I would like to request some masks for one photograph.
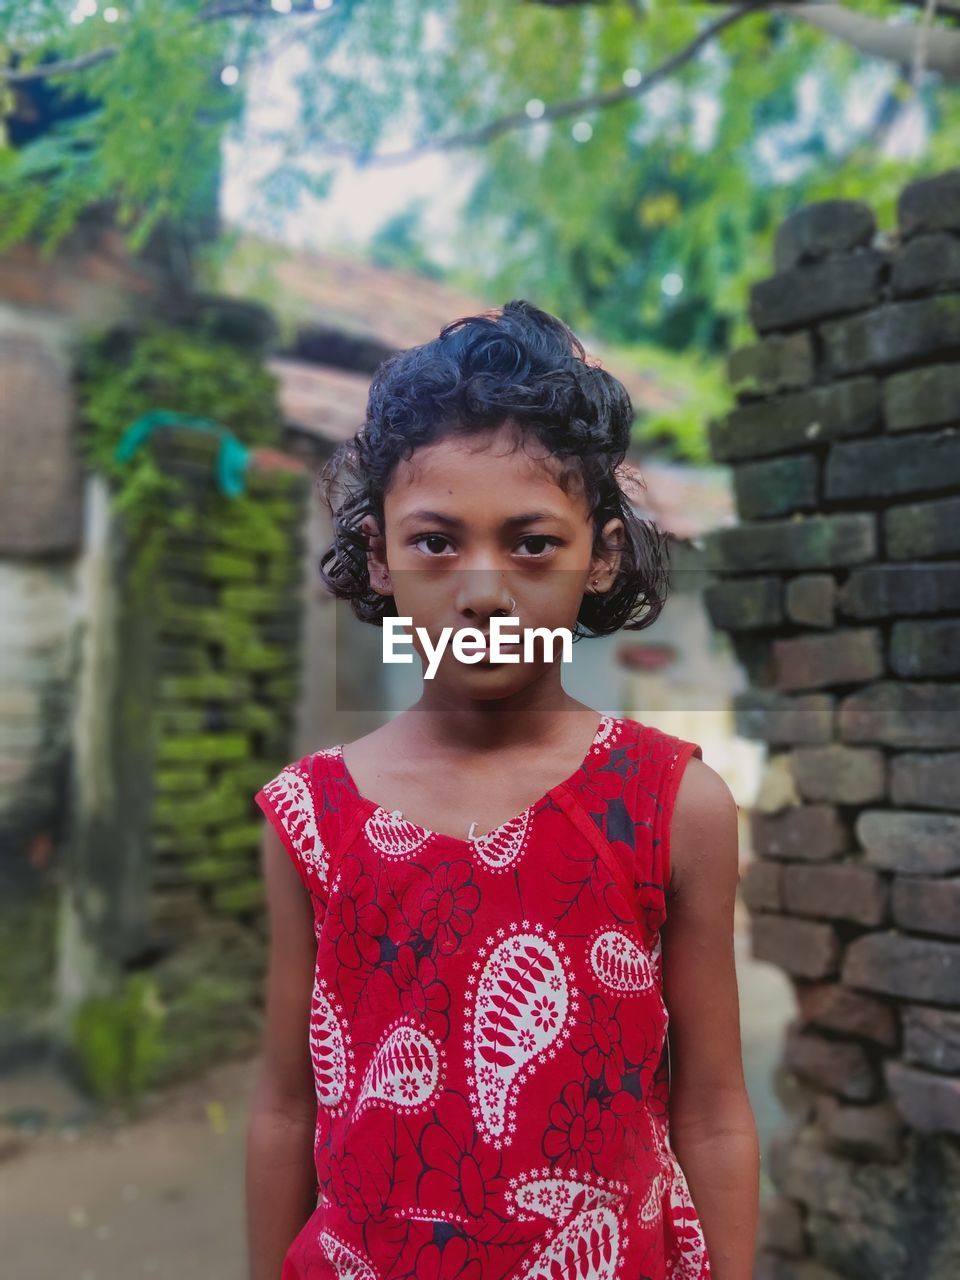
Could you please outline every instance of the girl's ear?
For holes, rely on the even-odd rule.
[[[368,514],[360,521],[360,529],[367,537],[367,560],[368,574],[371,587],[380,594],[393,595],[393,590],[386,561],[385,540],[377,525],[375,518]]]
[[[591,560],[588,578],[588,592],[594,594],[603,594],[611,588],[619,573],[622,557],[622,549],[625,530],[622,520],[613,517],[604,527],[601,533],[601,540],[604,550],[596,554]]]

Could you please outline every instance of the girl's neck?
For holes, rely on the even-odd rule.
[[[423,745],[424,753],[479,754],[489,750],[521,749],[534,743],[543,748],[563,740],[571,726],[562,724],[562,713],[579,713],[585,720],[596,713],[558,687],[559,696],[548,698],[530,698],[530,690],[524,690],[515,697],[464,703],[451,702],[435,695],[425,696],[396,719],[406,721],[413,738]]]

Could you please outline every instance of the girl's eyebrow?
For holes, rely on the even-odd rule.
[[[401,518],[400,524],[416,521],[433,521],[451,528],[463,526],[463,521],[458,518],[439,512],[428,510],[418,510],[409,513]],[[556,520],[562,523],[562,518],[555,513],[547,512],[529,512],[507,518],[503,523],[504,527],[509,527],[548,520]]]

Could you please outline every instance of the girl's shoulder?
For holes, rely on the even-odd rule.
[[[614,725],[619,726],[622,739],[629,744],[632,753],[638,762],[669,773],[675,770],[681,771],[690,758],[695,757],[702,760],[702,748],[699,743],[629,717],[613,718]]]
[[[307,888],[314,893],[324,892],[328,882],[331,852],[339,839],[346,817],[348,798],[343,782],[341,744],[307,753],[285,765],[256,792],[254,800],[278,836]]]

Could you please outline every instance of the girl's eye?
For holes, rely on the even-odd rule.
[[[523,558],[539,558],[543,555],[544,550],[552,546],[561,545],[558,539],[549,537],[546,535],[530,535],[522,540],[522,544],[534,543],[545,544],[547,545],[538,552],[532,553],[531,556]]]
[[[443,535],[433,533],[428,534],[423,534],[414,539],[411,545],[415,547],[421,542],[439,543],[447,543],[450,541]],[[433,556],[436,549],[436,547],[426,554]]]
[[[529,535],[518,545],[535,544],[541,544],[539,549],[522,558],[542,558],[549,547],[560,545],[560,540],[546,535]],[[433,544],[426,554],[434,559],[445,552],[435,544],[449,544],[449,540],[446,536],[435,533],[429,533],[420,535],[411,542],[415,548],[421,543]]]

